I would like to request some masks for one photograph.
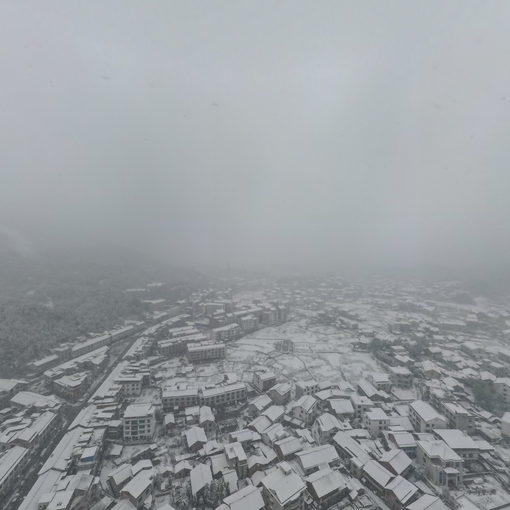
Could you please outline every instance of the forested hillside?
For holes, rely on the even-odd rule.
[[[142,302],[138,297],[125,292],[125,288],[142,286],[158,277],[177,282],[187,277],[132,255],[113,253],[53,253],[35,254],[27,258],[4,250],[0,258],[0,364],[0,376],[22,377],[27,361],[46,354],[49,347],[86,333],[99,332],[117,325],[127,318],[141,318],[145,310]]]

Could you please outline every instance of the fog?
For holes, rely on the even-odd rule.
[[[24,254],[35,253],[40,243],[79,243],[134,248],[177,264],[206,264],[300,268],[426,271],[505,274],[510,248],[509,164],[510,94],[510,4],[505,1],[282,1],[38,1],[3,0],[0,4],[1,130],[0,234]]]

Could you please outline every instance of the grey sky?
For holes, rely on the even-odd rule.
[[[503,1],[267,1],[42,1],[5,0],[0,3],[0,115],[1,180],[0,207],[2,230],[20,232],[29,238],[64,237],[135,245],[176,262],[248,263],[337,266],[352,264],[406,266],[440,265],[472,269],[506,263],[510,245],[509,164],[510,102],[510,3]]]

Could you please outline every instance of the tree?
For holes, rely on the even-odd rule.
[[[497,415],[503,414],[507,408],[504,399],[497,393],[493,381],[476,381],[472,388],[476,403],[484,409]]]

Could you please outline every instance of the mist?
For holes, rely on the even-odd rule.
[[[506,276],[510,249],[509,162],[510,92],[509,2],[453,1],[406,2],[290,1],[233,2],[35,1],[4,0],[0,5],[1,129],[0,235],[23,254],[36,254],[38,245],[81,244],[94,248],[107,244],[122,250],[131,248],[172,263],[378,271]]]

